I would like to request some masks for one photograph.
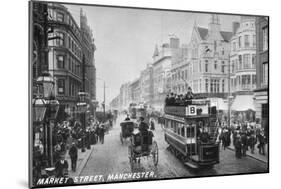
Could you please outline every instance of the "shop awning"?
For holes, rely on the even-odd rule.
[[[254,99],[252,98],[255,96],[251,95],[237,95],[235,98],[233,103],[232,104],[231,109],[235,111],[245,111],[250,110],[255,111]]]

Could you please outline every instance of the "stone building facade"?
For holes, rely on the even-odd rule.
[[[232,32],[228,31],[221,31],[219,16],[215,14],[212,14],[210,20],[208,28],[199,27],[196,23],[194,25],[191,38],[189,45],[190,53],[190,58],[188,62],[189,66],[187,66],[187,72],[190,76],[187,82],[189,86],[191,86],[194,92],[208,95],[210,97],[224,97],[227,91],[228,84],[227,80],[228,74],[227,66],[229,62],[230,46],[230,40],[232,36]]]
[[[73,115],[76,111],[76,105],[78,101],[78,92],[82,90],[83,80],[83,66],[94,65],[94,52],[95,48],[91,34],[91,31],[87,28],[84,15],[80,15],[82,30],[66,7],[56,3],[48,3],[48,23],[54,32],[49,34],[50,39],[54,36],[55,40],[50,40],[48,45],[49,47],[49,71],[55,80],[55,90],[56,96],[60,103],[60,112],[64,112],[69,115]],[[95,73],[95,69],[93,70],[85,68],[88,70],[85,75],[85,88],[87,93],[92,94],[95,98],[95,92],[90,92],[95,89],[95,82],[92,78]],[[83,64],[83,56],[84,56],[87,63]]]
[[[231,93],[251,93],[256,87],[256,40],[255,17],[248,17],[242,16],[239,25],[234,25],[234,34],[231,40],[230,66],[231,78]]]
[[[140,95],[140,101],[147,104],[151,105],[153,98],[153,69],[151,64],[147,64],[147,67],[143,70],[141,71],[140,78],[140,90],[141,88]]]

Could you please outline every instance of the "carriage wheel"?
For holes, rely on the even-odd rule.
[[[122,133],[120,133],[120,139],[122,146],[124,142],[123,140]]]
[[[128,147],[128,155],[131,168],[133,170],[135,158],[134,157],[133,147],[130,145]]]
[[[157,166],[159,158],[158,147],[156,140],[155,142],[154,140],[153,145],[152,153],[154,166]]]

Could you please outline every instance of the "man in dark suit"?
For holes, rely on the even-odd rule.
[[[55,167],[56,173],[56,177],[63,177],[66,170],[67,172],[68,170],[68,163],[65,159],[65,156],[66,155],[62,154],[61,153],[60,160],[56,162]]]
[[[242,150],[242,145],[241,138],[240,134],[237,134],[236,137],[234,147],[235,145],[235,153],[236,157],[240,159],[242,155],[241,148]]]
[[[194,94],[193,93],[191,87],[188,87],[188,90],[185,96],[186,101],[187,100],[189,100],[193,99]]]
[[[242,151],[242,156],[246,156],[246,152],[248,148],[247,138],[246,131],[244,131],[241,133],[241,137]]]
[[[148,124],[144,122],[144,118],[142,117],[138,118],[140,119],[139,130],[140,132],[145,131],[147,131],[149,128]]]
[[[174,106],[175,104],[175,97],[174,93],[171,93],[169,100],[169,105],[170,105]]]
[[[105,126],[106,125],[102,124],[99,129],[99,133],[98,131],[99,135],[99,139],[102,145],[103,144],[104,144],[105,128]]]
[[[71,159],[71,167],[72,171],[76,172],[74,171],[76,171],[76,167],[78,155],[78,150],[76,146],[75,142],[73,142],[72,145],[69,150],[69,154]]]
[[[134,135],[135,146],[134,151],[138,153],[140,153],[143,149],[144,151],[143,147],[144,147],[148,148],[144,150],[151,150],[152,148],[152,139],[154,136],[152,132],[148,130],[149,128],[148,124],[144,122],[144,118],[142,117],[140,117],[139,131],[140,132]],[[140,161],[140,159],[137,160]],[[144,144],[146,145],[143,145]],[[144,146],[141,146],[142,145]]]

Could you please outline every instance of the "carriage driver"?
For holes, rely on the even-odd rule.
[[[148,130],[149,128],[148,124],[144,122],[144,118],[142,117],[140,117],[139,130],[139,131],[136,135],[135,133],[134,140],[135,146],[134,151],[138,153],[140,153],[142,150],[141,141],[140,143],[141,137],[147,136],[151,138],[152,139],[154,135],[153,134],[152,132]],[[152,148],[152,143],[148,145],[148,150],[150,151]],[[147,142],[149,141],[145,141],[143,142]]]

